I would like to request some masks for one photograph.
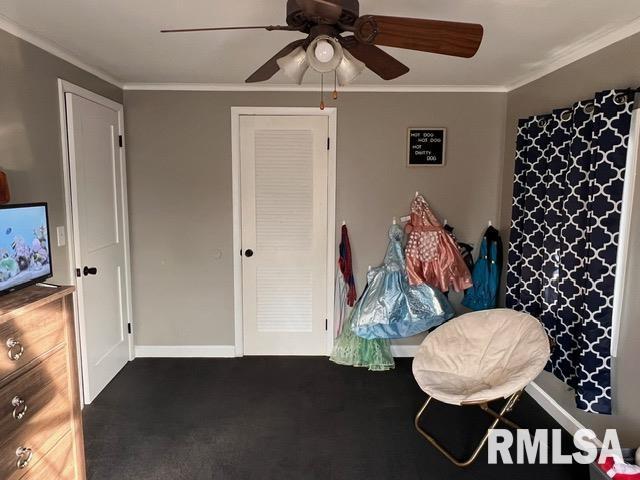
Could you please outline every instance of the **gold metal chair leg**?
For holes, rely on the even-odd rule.
[[[516,430],[522,428],[514,422],[509,419],[504,417],[502,413],[498,413],[489,407],[487,403],[485,403],[480,406],[482,410],[486,412],[495,418],[497,418],[502,422],[508,426]],[[506,413],[510,412],[515,404],[520,398],[522,394],[522,391],[520,391],[510,397],[504,407],[503,412]]]
[[[448,451],[433,437],[420,427],[419,422],[422,415],[424,413],[433,397],[428,397],[425,403],[415,417],[414,424],[417,431],[450,461],[458,467],[466,467],[472,464],[476,459],[487,441],[490,434],[491,430],[495,428],[500,421],[514,428],[519,428],[516,424],[505,418],[504,414],[510,411],[521,396],[522,390],[508,397],[507,401],[499,413],[492,410],[485,405],[480,407],[485,411],[495,418],[491,425],[474,451],[467,460],[460,460],[456,458]]]

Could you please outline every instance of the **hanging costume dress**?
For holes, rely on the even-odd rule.
[[[502,242],[498,230],[489,225],[483,236],[479,256],[477,261],[473,270],[473,287],[467,290],[462,303],[469,308],[473,310],[483,310],[497,307],[497,294],[500,282],[500,275],[502,268]]]
[[[392,225],[389,231],[390,239],[384,261],[382,265],[369,271],[367,277],[367,288],[352,311],[351,324],[353,331],[360,337],[367,339],[391,339],[412,336],[430,329],[443,323],[454,315],[453,307],[442,293],[426,284],[411,286],[408,281],[402,247],[403,230],[397,225]]]
[[[334,326],[334,338],[338,336],[341,332],[347,315],[347,307],[353,307],[357,296],[354,277],[352,269],[352,263],[351,250],[347,226],[343,225],[341,229],[341,242],[339,246],[339,250],[338,271],[336,275],[335,303]]]
[[[445,224],[443,227],[444,231],[450,235],[455,242],[457,246],[461,256],[467,268],[472,274],[472,282],[473,280],[473,270],[474,266],[473,253],[473,246],[469,244],[459,241],[454,233],[454,228],[449,224]]]
[[[473,286],[471,275],[462,257],[454,239],[446,232],[422,195],[417,195],[411,205],[411,221],[405,228],[409,236],[406,248],[406,267],[410,285],[426,284],[446,293],[450,287],[456,291],[462,291]]]
[[[389,340],[385,339],[365,339],[356,335],[352,329],[352,322],[354,317],[355,307],[351,312],[348,323],[344,325],[340,334],[335,341],[330,360],[335,363],[357,367],[365,367],[372,371],[382,371],[393,369],[395,365],[393,357],[391,353]],[[356,304],[356,307],[365,295],[369,287],[365,287],[365,291]]]
[[[365,367],[372,371],[384,371],[394,368],[394,361],[391,353],[389,340],[383,339],[367,340],[356,335],[351,328],[351,321],[353,317],[353,309],[345,324],[344,320],[347,314],[347,306],[354,306],[356,294],[354,278],[352,270],[351,251],[347,228],[343,224],[341,232],[341,242],[339,248],[340,257],[338,261],[339,271],[337,275],[336,318],[336,338],[330,360],[338,364],[359,367]]]

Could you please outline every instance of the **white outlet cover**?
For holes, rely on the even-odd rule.
[[[58,226],[56,227],[57,239],[57,245],[60,247],[66,245],[66,236],[65,227],[63,226]]]

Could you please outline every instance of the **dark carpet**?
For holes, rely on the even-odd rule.
[[[412,377],[410,359],[398,359],[395,371],[381,373],[334,365],[323,357],[245,357],[234,359],[138,359],[128,364],[95,401],[84,409],[85,439],[89,480],[124,479],[148,480],[251,479],[303,480],[312,479],[404,479],[455,480],[460,479],[505,480],[530,479],[588,479],[587,468],[577,465],[488,465],[486,450],[482,452],[476,464],[464,470],[453,466],[414,431],[413,418],[425,398]],[[475,407],[461,408],[438,404],[425,416],[424,426],[461,457],[470,452],[490,422],[486,414]],[[524,428],[560,428],[530,397],[524,396],[510,417]],[[569,450],[571,438],[567,436],[563,444]]]

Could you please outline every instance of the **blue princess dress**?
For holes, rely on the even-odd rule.
[[[412,336],[430,329],[443,323],[454,315],[453,307],[442,293],[426,284],[409,286],[402,246],[403,231],[399,225],[392,225],[388,234],[390,239],[383,265],[369,271],[367,276],[368,287],[354,308],[351,325],[354,333],[365,339],[384,338],[391,339]]]

